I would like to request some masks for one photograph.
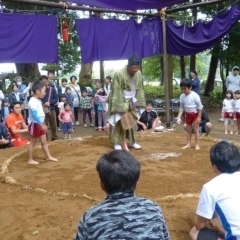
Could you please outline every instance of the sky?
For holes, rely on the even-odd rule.
[[[112,69],[116,71],[122,68],[127,64],[127,60],[120,60],[118,61],[105,61],[104,63],[104,67],[105,71],[108,70]],[[0,73],[7,72],[16,72],[15,64],[11,63],[6,63],[2,64],[1,62],[0,67]],[[99,62],[94,62],[93,67],[93,71],[94,77],[99,77],[100,67],[98,66],[100,66]],[[41,71],[42,65],[43,64],[40,64],[39,69],[41,74],[46,74],[46,71]],[[80,71],[80,67],[79,68],[78,66],[77,71]]]

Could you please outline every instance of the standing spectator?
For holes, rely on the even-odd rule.
[[[2,91],[0,89],[0,106],[2,106],[2,100],[6,99],[5,98],[5,97]]]
[[[18,88],[16,84],[13,84],[12,87],[12,92],[13,93],[9,94],[8,98],[10,106],[12,106],[10,105],[14,102],[18,102],[22,103],[21,100],[20,94],[18,90]]]
[[[50,125],[51,131],[51,140],[54,141],[58,139],[57,133],[56,114],[55,107],[58,102],[58,96],[56,91],[54,87],[49,86],[48,77],[45,75],[43,75],[38,79],[45,85],[46,89],[46,95],[42,99],[42,103],[44,108],[45,114],[45,123],[46,125]]]
[[[12,143],[11,142],[11,138],[9,133],[5,125],[5,124],[0,122],[0,149],[8,148],[9,147],[13,147]]]
[[[15,78],[15,81],[18,88],[18,91],[20,95],[20,101],[22,104],[25,98],[25,94],[24,90],[27,88],[26,85],[25,86],[22,82],[22,77],[19,76]]]
[[[230,92],[235,93],[235,91],[240,90],[240,83],[239,68],[238,66],[234,66],[232,70],[232,74],[227,77],[226,80],[226,85],[227,91],[232,91]]]
[[[55,89],[58,93],[58,84],[56,80],[55,81],[55,76],[53,72],[49,71],[48,73],[48,77],[49,85],[55,88]]]
[[[111,82],[112,80],[111,76],[107,76],[105,79],[105,82],[104,89],[107,95],[108,96],[109,96],[112,86],[112,82]]]
[[[68,82],[66,78],[62,78],[61,81],[61,86],[58,87],[58,96],[60,101],[60,96],[63,94],[65,94],[67,85],[67,81]]]
[[[108,195],[104,201],[85,212],[79,223],[75,240],[92,239],[112,239],[116,240],[125,239],[133,239],[142,240],[146,239],[163,240],[170,240],[170,237],[166,223],[161,210],[157,203],[155,203],[145,198],[137,197],[134,193],[140,174],[140,164],[133,155],[125,151],[115,151],[105,154],[98,160],[96,168],[101,182],[101,189]]]
[[[66,102],[70,105],[71,109],[71,111],[74,111],[74,97],[72,93],[72,89],[70,87],[66,87],[66,91],[65,94],[66,98]]]
[[[92,124],[92,116],[91,114],[93,106],[92,100],[93,101],[92,97],[90,97],[87,95],[88,93],[86,89],[85,88],[82,92],[82,96],[81,101],[80,103],[83,114],[83,121],[84,127],[87,127],[86,121],[86,117],[88,114],[90,125],[91,127],[95,126]]]
[[[73,118],[73,114],[70,107],[69,103],[65,102],[64,105],[64,110],[60,111],[60,112],[58,117],[62,124],[62,128],[65,140],[67,139],[71,139],[71,134],[73,126],[72,125]]]
[[[200,81],[197,75],[197,72],[195,70],[191,70],[190,73],[190,75],[192,82],[191,81],[192,88],[191,90],[195,92],[199,95],[200,95]]]
[[[59,110],[58,111],[59,113],[64,110],[64,104],[66,101],[66,95],[65,94],[61,94],[60,99],[60,103],[59,101],[58,108]],[[59,123],[59,129],[57,130],[62,130],[62,123],[60,120]],[[59,120],[59,116],[58,115],[58,120]]]
[[[210,158],[212,169],[217,176],[205,184],[204,184],[200,195],[193,227],[190,232],[190,238],[193,240],[214,240],[212,239],[221,240],[240,240],[240,209],[239,205],[240,199],[239,185],[240,179],[240,155],[238,147],[230,143],[222,141],[213,146],[210,151]],[[208,222],[213,218],[217,218],[219,222],[225,231],[225,237],[215,231],[207,229]]]
[[[10,107],[12,112],[9,115],[6,119],[6,121],[5,123],[10,133],[11,137],[11,141],[14,147],[24,146],[25,145],[29,143],[30,142],[19,134],[28,132],[28,127],[25,123],[24,119],[21,113],[21,106],[20,102],[13,102]]]
[[[105,92],[103,88],[102,90],[102,84],[100,80],[96,80],[95,85],[96,85],[96,89],[93,89],[92,94],[93,97],[95,98],[96,93],[99,91],[103,91]],[[98,122],[98,102],[94,101],[94,105],[95,119],[95,129],[98,130],[99,123]]]
[[[234,126],[234,105],[233,94],[232,92],[228,90],[226,93],[226,96],[223,102],[222,111],[222,118],[223,116],[225,120],[224,124],[225,128],[225,134],[228,134],[228,131],[227,131],[229,120],[231,124],[231,129],[230,134],[233,134]]]
[[[11,112],[8,100],[6,99],[5,98],[2,102],[2,104],[0,114],[0,118],[1,122],[5,122],[6,119]]]
[[[98,131],[104,131],[106,130],[107,118],[107,97],[105,91],[102,89],[98,89],[96,94],[95,95],[94,100],[98,106]]]
[[[28,124],[28,116],[29,116],[28,112],[28,108],[29,96],[31,96],[31,89],[32,85],[31,81],[28,85],[28,86],[23,92],[24,96],[24,100],[23,102],[25,113],[24,111],[25,123]]]
[[[73,106],[74,108],[74,113],[75,125],[79,126],[80,124],[78,120],[79,118],[78,114],[79,114],[80,105],[81,93],[81,89],[77,82],[77,80],[76,76],[71,76],[70,79],[71,82],[70,85],[69,85],[72,91],[72,94],[74,98]]]

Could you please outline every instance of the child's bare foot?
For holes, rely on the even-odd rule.
[[[197,144],[195,147],[195,150],[200,150],[200,148]]]
[[[237,135],[240,133],[238,132],[234,133]]]
[[[28,164],[37,165],[40,163],[34,160],[28,160]]]
[[[125,141],[124,143],[123,141],[122,146],[122,150],[129,151],[128,147]]]
[[[226,132],[225,130],[225,134],[228,134],[227,130]]]
[[[233,131],[231,131],[230,134],[233,134]]]
[[[52,161],[57,162],[58,160],[58,159],[51,157],[46,159],[49,161]]]
[[[191,148],[191,145],[187,144],[186,146],[182,147],[182,149],[187,149]]]

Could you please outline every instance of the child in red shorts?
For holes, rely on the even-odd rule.
[[[30,143],[28,149],[28,164],[38,164],[40,163],[34,160],[33,159],[33,150],[36,143],[39,137],[42,147],[48,161],[58,161],[57,159],[53,158],[50,154],[47,143],[46,135],[47,129],[47,127],[44,122],[45,116],[45,114],[43,110],[42,103],[40,99],[44,97],[46,93],[46,88],[44,84],[39,81],[38,81],[34,83],[32,87],[33,95],[29,101],[28,105],[29,111],[29,117],[28,119],[29,125]]]
[[[231,125],[231,129],[230,134],[233,134],[234,126],[234,107],[233,92],[232,92],[228,90],[226,93],[225,98],[223,101],[222,114],[223,119],[224,117],[225,134],[228,134],[228,124],[230,120]]]
[[[180,84],[182,94],[180,97],[180,109],[178,115],[176,119],[178,123],[180,123],[183,112],[185,112],[186,125],[187,133],[187,145],[183,147],[182,148],[182,149],[186,149],[191,148],[191,141],[192,129],[194,130],[195,138],[196,141],[195,150],[200,150],[199,143],[199,125],[201,121],[201,117],[203,105],[202,104],[199,95],[191,90],[191,80],[189,79],[183,79]]]

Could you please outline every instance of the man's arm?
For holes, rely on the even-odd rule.
[[[58,100],[58,96],[55,88],[53,86],[52,89],[51,95],[52,93],[52,95],[50,99],[50,105],[54,106],[55,105],[57,104]]]
[[[87,228],[85,225],[84,220],[84,216],[83,216],[80,221],[78,227],[78,229],[75,240],[83,240],[88,239]]]

